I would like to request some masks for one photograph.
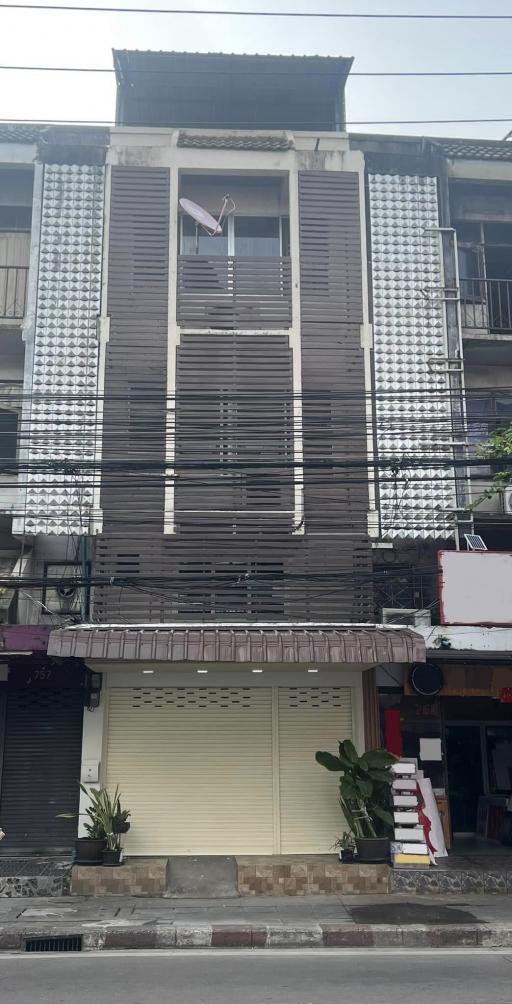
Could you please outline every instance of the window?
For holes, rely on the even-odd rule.
[[[204,231],[201,227],[197,227],[197,239],[196,236],[196,225],[193,219],[188,216],[181,216],[181,230],[180,253],[183,255],[192,255],[196,254],[196,239],[197,241],[197,254],[204,256],[223,256],[228,255],[228,235],[226,226],[222,235],[211,236]]]
[[[466,403],[469,451],[471,456],[476,456],[481,445],[487,442],[491,433],[501,428],[507,428],[512,422],[512,394],[491,391],[487,394],[474,396],[468,393]],[[496,465],[490,466],[481,464],[471,470],[473,476],[487,477],[496,469]]]
[[[14,465],[12,462],[16,460],[17,452],[17,441],[18,419],[17,413],[9,411],[0,411],[0,468],[4,470],[8,469],[14,474]]]
[[[180,238],[179,243],[181,255],[196,255],[196,240],[197,238],[197,254],[208,257],[221,256],[256,257],[271,257],[288,256],[290,252],[289,229],[289,221],[287,217],[230,216],[224,221],[222,235],[210,236],[199,227],[196,238],[196,224],[190,217],[183,215],[180,219]]]
[[[234,250],[235,256],[264,257],[279,256],[281,252],[280,227],[280,221],[278,217],[252,217],[236,216],[234,220]]]
[[[463,320],[464,326],[476,326],[481,319],[477,308],[469,305],[482,303],[485,299],[485,286],[483,282],[485,274],[481,227],[479,222],[456,222],[455,226],[458,244],[458,264],[463,312]],[[486,327],[482,319],[482,326]]]
[[[26,231],[30,232],[32,211],[31,206],[0,205],[0,231]]]

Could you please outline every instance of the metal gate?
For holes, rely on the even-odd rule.
[[[25,852],[70,851],[77,832],[77,820],[58,818],[61,813],[78,813],[83,708],[83,691],[79,689],[20,689],[6,690],[0,699],[3,704],[4,736],[0,786],[0,824],[6,835],[0,846],[0,853]]]

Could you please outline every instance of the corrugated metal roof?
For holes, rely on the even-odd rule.
[[[319,54],[292,54],[243,52],[209,51],[192,50],[188,51],[180,50],[163,50],[113,49],[114,58],[123,55],[134,54],[138,55],[183,56],[237,57],[288,60],[322,61],[324,63],[353,63],[353,57],[323,55]]]
[[[46,125],[9,123],[0,123],[0,142],[30,143],[31,144],[37,142],[48,128]]]
[[[72,627],[52,631],[48,646],[48,655],[100,660],[184,662],[319,664],[366,664],[425,661],[425,639],[411,630],[380,627],[342,628],[234,628],[146,627]]]
[[[453,159],[467,159],[508,161],[512,160],[512,143],[507,141],[468,139],[435,139],[434,142],[440,146],[447,157]]]
[[[350,132],[349,136],[350,140],[356,147],[360,145],[365,151],[369,144],[374,144],[373,150],[381,145],[386,152],[406,153],[411,152],[420,156],[425,150],[425,145],[430,145],[431,151],[437,149],[448,158],[455,159],[474,159],[506,161],[512,160],[512,142],[501,140],[492,140],[475,138],[437,137],[416,135]],[[398,144],[396,150],[393,144]]]
[[[286,150],[293,147],[293,143],[285,134],[279,135],[232,134],[223,136],[218,134],[196,134],[180,131],[178,139],[178,146],[190,148],[209,149],[261,150]]]

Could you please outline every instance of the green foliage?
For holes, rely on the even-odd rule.
[[[493,477],[492,485],[483,492],[471,505],[472,510],[484,501],[492,498],[506,487],[512,483],[512,425],[506,428],[500,428],[491,433],[487,442],[481,445],[476,454],[481,458],[491,460],[498,468]]]
[[[349,739],[339,743],[338,756],[326,751],[318,751],[315,756],[318,763],[330,771],[340,772],[339,790],[340,794],[340,804],[347,823],[356,837],[372,837],[387,836],[393,825],[393,817],[390,810],[391,802],[392,766],[398,758],[383,749],[368,751],[359,757],[353,744]]]
[[[89,836],[105,839],[108,849],[117,850],[121,847],[120,836],[127,828],[127,822],[131,811],[122,809],[118,785],[112,797],[105,787],[97,788],[89,788],[81,784],[81,790],[90,798],[90,803],[85,811],[91,821],[85,824],[85,828]]]
[[[339,848],[345,851],[353,851],[355,847],[355,843],[353,833],[346,831],[344,831],[341,836],[335,842],[334,847]]]

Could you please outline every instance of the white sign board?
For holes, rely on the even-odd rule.
[[[440,551],[439,556],[440,582],[440,611],[442,624],[511,626],[512,622],[512,554],[508,552],[500,552]]]

